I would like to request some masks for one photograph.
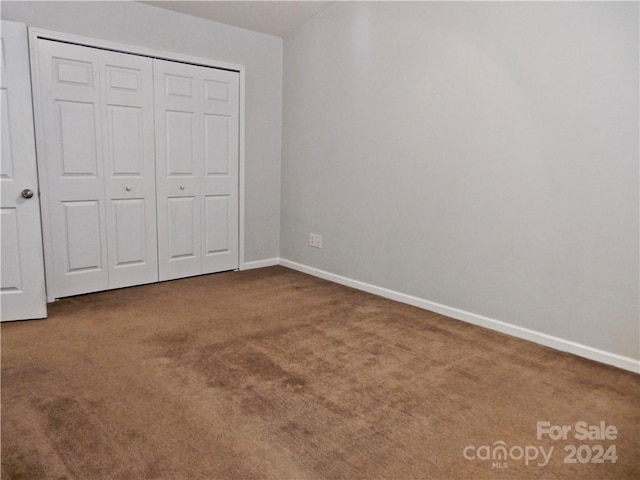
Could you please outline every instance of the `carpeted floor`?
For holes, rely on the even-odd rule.
[[[625,479],[640,478],[640,376],[629,373],[347,288],[280,267],[236,273],[225,273],[65,299],[49,307],[49,320],[2,324],[2,479],[123,479],[485,479]],[[615,439],[592,440],[575,439],[582,421],[599,428],[601,420],[618,431]],[[566,439],[537,438],[537,422],[571,427]]]

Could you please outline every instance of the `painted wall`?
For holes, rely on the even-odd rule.
[[[246,65],[246,137],[245,146],[246,150],[245,261],[254,261],[277,257],[279,250],[282,83],[282,38],[276,37],[216,23],[134,2],[22,2],[2,1],[1,14],[3,19],[21,22],[32,26],[164,51],[185,54]]]
[[[639,359],[639,19],[638,3],[454,2],[338,2],[284,39],[284,77],[281,258],[627,357]],[[310,231],[323,235],[323,250],[307,247]]]

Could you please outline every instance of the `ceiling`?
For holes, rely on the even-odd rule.
[[[198,17],[247,29],[282,37],[317,14],[331,5],[333,1],[142,1],[142,3]]]

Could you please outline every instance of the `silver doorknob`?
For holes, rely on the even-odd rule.
[[[126,186],[125,189],[127,191],[131,191],[132,189],[132,187],[130,186]]]
[[[185,186],[184,185],[180,185],[180,190],[184,190],[185,188]]]
[[[33,197],[34,196],[34,192],[30,189],[27,188],[22,190],[21,194],[25,199],[29,199]]]

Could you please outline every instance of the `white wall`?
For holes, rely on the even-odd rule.
[[[638,3],[456,2],[337,3],[284,39],[284,77],[281,257],[328,272],[442,304],[632,359],[639,359],[639,26]],[[324,249],[307,247],[309,232],[323,234]]]
[[[320,269],[638,360],[639,330],[638,7],[638,3],[412,2],[338,3],[284,39],[284,99],[282,93],[282,39],[131,2],[1,2],[2,18],[48,29],[246,65],[246,261],[281,257]],[[307,247],[309,231],[324,235],[323,250]],[[281,113],[284,100],[282,187],[280,191]]]
[[[134,2],[22,2],[2,1],[2,19],[21,22],[32,26],[164,51],[185,54],[244,65],[246,69],[246,150],[245,261],[255,261],[277,257],[279,250],[279,233],[282,84],[282,38],[276,37],[216,23]]]

